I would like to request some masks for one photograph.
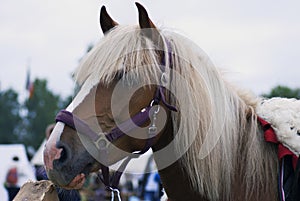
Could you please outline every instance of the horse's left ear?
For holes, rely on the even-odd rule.
[[[119,24],[113,20],[109,15],[106,10],[106,7],[104,6],[102,6],[100,13],[100,25],[103,32],[105,34],[110,30],[115,27],[115,26]]]

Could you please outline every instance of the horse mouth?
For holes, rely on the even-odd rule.
[[[94,165],[91,163],[87,164],[87,166],[79,173],[82,173],[86,175],[87,175],[93,171],[93,169]]]

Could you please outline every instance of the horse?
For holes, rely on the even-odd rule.
[[[107,167],[119,161],[129,159],[152,148],[155,162],[165,191],[169,200],[226,201],[255,201],[259,200],[270,201],[279,200],[277,185],[277,176],[279,168],[276,145],[264,142],[262,127],[259,123],[255,110],[259,101],[257,97],[234,86],[225,79],[222,73],[196,44],[175,31],[165,28],[158,28],[150,18],[145,8],[137,2],[139,25],[119,25],[107,12],[103,5],[100,12],[100,24],[104,36],[82,60],[74,76],[81,87],[71,104],[56,117],[57,122],[44,151],[44,159],[48,177],[56,184],[65,188],[81,188],[88,173],[101,170],[105,182],[110,190],[115,191],[108,178]],[[125,166],[115,172],[122,172]]]

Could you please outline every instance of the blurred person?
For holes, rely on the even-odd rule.
[[[18,182],[19,181],[19,177],[23,175],[21,166],[20,168],[19,165],[19,158],[18,156],[14,156],[12,159],[12,163],[9,168],[7,173],[6,176],[5,184],[4,185],[8,193],[9,201],[12,201],[19,191],[20,190],[20,186]]]
[[[144,178],[143,191],[143,199],[146,201],[159,201],[161,196],[162,196],[162,188],[160,178],[158,173],[156,172],[153,172],[145,174]]]

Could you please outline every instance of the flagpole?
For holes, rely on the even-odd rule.
[[[34,84],[31,80],[31,72],[30,68],[31,64],[31,60],[30,56],[27,60],[27,72],[26,79],[25,88],[28,93],[28,99],[30,99],[32,97],[34,88]]]

